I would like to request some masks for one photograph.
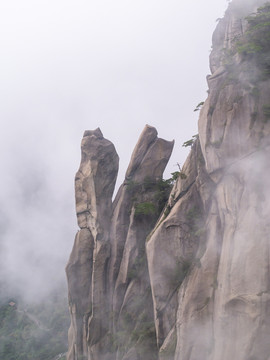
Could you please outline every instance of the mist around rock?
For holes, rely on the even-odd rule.
[[[269,276],[268,271],[269,255],[269,185],[269,84],[267,52],[258,58],[256,50],[252,50],[247,15],[256,14],[257,6],[263,6],[264,2],[233,0],[224,18],[220,20],[213,36],[213,48],[210,57],[211,74],[208,78],[209,94],[201,110],[199,122],[199,135],[192,138],[190,154],[184,166],[174,168],[175,177],[164,178],[163,172],[173,143],[157,138],[156,130],[149,126],[138,143],[124,181],[112,203],[112,196],[118,161],[112,143],[98,131],[87,131],[83,140],[86,146],[84,171],[76,176],[77,213],[80,230],[77,235],[67,269],[69,281],[69,301],[71,317],[68,360],[86,358],[102,360],[173,359],[195,360],[199,359],[224,360],[236,358],[246,360],[269,359]],[[74,199],[65,197],[67,191],[66,179],[61,177],[61,164],[55,164],[53,172],[44,175],[44,165],[39,162],[39,152],[24,155],[24,160],[8,164],[16,176],[5,177],[1,216],[1,250],[6,256],[1,263],[1,295],[5,310],[10,299],[24,305],[29,304],[35,312],[43,298],[52,298],[59,288],[63,295],[61,306],[67,306],[67,289],[63,288],[64,266],[71,247],[70,235],[77,226],[71,214],[64,218],[58,215],[73,206]],[[106,157],[101,158],[97,145],[101,140],[107,148]],[[61,191],[54,189],[52,179],[61,179],[63,186]],[[31,321],[31,331],[38,331],[36,321]],[[88,159],[96,153],[89,169]],[[87,143],[91,137],[97,138],[92,145]],[[144,151],[154,145],[146,157]],[[91,156],[86,150],[91,145]],[[64,245],[58,239],[67,239]],[[96,169],[95,176],[90,172]],[[50,206],[55,202],[57,207]]]
[[[81,228],[77,235],[67,268],[71,319],[68,360],[87,359],[121,360],[158,359],[186,360],[269,359],[270,348],[267,338],[270,330],[269,315],[269,199],[268,178],[270,141],[269,136],[269,48],[259,41],[258,33],[269,37],[269,3],[258,1],[244,2],[235,0],[230,3],[224,18],[220,20],[213,36],[213,47],[210,59],[211,74],[208,78],[209,94],[200,111],[199,134],[190,141],[191,151],[184,165],[179,170],[162,210],[157,214],[157,190],[170,152],[164,156],[166,140],[160,139],[157,147],[156,131],[149,126],[145,128],[134,151],[125,179],[113,204],[109,195],[107,181],[113,186],[116,168],[107,167],[117,162],[117,155],[107,151],[106,141],[94,131],[88,133],[82,144],[82,163],[76,178],[77,217]]]
[[[1,32],[5,33],[1,45],[4,55],[1,59],[1,66],[4,70],[1,86],[1,132],[3,137],[0,147],[2,169],[1,186],[3,190],[0,197],[2,207],[1,220],[1,277],[8,285],[11,294],[17,292],[31,300],[46,297],[55,286],[57,276],[65,282],[64,268],[73,242],[73,230],[77,226],[74,212],[73,177],[78,166],[80,153],[78,145],[84,129],[101,127],[104,135],[114,142],[121,157],[121,162],[117,187],[122,183],[131,152],[144,125],[149,122],[158,128],[161,136],[175,137],[179,149],[186,138],[195,134],[197,115],[191,111],[206,89],[205,74],[208,70],[207,58],[210,41],[204,47],[205,33],[215,25],[215,16],[223,11],[222,4],[213,3],[211,9],[202,17],[193,16],[193,22],[206,30],[198,35],[194,25],[189,37],[196,36],[196,47],[185,40],[182,29],[184,25],[176,14],[189,13],[192,7],[188,2],[185,7],[173,0],[166,4],[152,0],[147,3],[139,1],[128,4],[121,0],[114,4],[109,1],[91,2],[79,1],[77,5],[65,1],[38,3],[34,0],[14,1],[4,4],[1,13]],[[196,90],[187,84],[183,87],[183,73],[187,74],[186,65],[179,65],[183,52],[193,54],[205,52],[205,61],[199,62],[206,70],[193,66],[193,76],[198,82]],[[165,177],[170,177],[170,173],[177,170],[177,162],[183,162],[187,151],[183,148],[178,157],[172,158]],[[171,136],[169,128],[179,120],[184,118],[183,129]],[[193,95],[184,104],[178,105],[183,89],[185,94]],[[192,54],[186,62],[190,64],[197,56]]]

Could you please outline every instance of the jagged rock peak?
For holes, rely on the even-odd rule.
[[[149,177],[153,178],[153,179],[161,177],[166,166],[174,145],[174,141],[167,141],[158,137],[157,131],[153,126],[146,125],[140,137],[132,154],[131,158],[130,163],[126,172],[126,179],[131,179],[131,178],[135,181],[143,181],[144,178]]]
[[[104,138],[99,128],[92,131],[85,131],[81,145],[81,161],[80,166],[75,178],[76,209],[79,227],[83,228],[90,226],[90,224],[97,216],[101,216],[108,211],[110,211],[113,193],[117,176],[119,159],[114,146],[110,141]]]
[[[126,172],[126,178],[128,178],[132,176],[132,175],[141,163],[149,147],[157,138],[157,131],[154,127],[147,125],[146,125],[142,133],[141,134],[139,139],[132,154],[130,163]]]
[[[101,139],[102,137],[103,139],[103,135],[100,129],[101,128],[98,128],[94,130],[86,130],[83,135],[83,137],[95,135],[94,136]]]
[[[254,13],[258,7],[263,5],[266,1],[264,0],[233,0],[229,5],[224,17],[218,20],[218,24],[213,34],[212,39],[212,50],[210,56],[210,67],[211,73],[216,75],[223,73],[225,69],[224,65],[227,59],[224,62],[224,56],[228,56],[232,50],[235,46],[236,42],[242,37],[247,28],[247,24],[246,17],[252,13]]]
[[[76,211],[79,225],[81,229],[76,236],[74,246],[66,270],[68,281],[70,310],[72,322],[69,332],[69,345],[68,360],[89,359],[107,360],[116,359],[138,359],[143,350],[145,360],[154,360],[157,356],[157,347],[154,340],[153,307],[145,251],[145,241],[159,215],[160,209],[169,193],[168,185],[165,192],[162,178],[163,172],[172,152],[174,142],[158,138],[156,129],[148,125],[144,129],[133,153],[125,182],[120,188],[112,206],[111,200],[118,168],[118,157],[112,143],[104,138],[100,130],[85,131],[81,146],[82,154],[80,167],[75,178]],[[127,317],[141,319],[127,325]],[[147,335],[142,338],[137,334],[145,332],[147,327]]]

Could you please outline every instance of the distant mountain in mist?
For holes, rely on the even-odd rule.
[[[5,297],[5,293],[1,293],[0,300],[0,360],[62,360],[66,358],[67,344],[67,333],[66,328],[69,322],[67,306],[67,298],[64,287],[50,293],[50,296],[42,301],[39,299],[32,299],[32,303],[27,303],[20,296],[9,298]]]
[[[171,179],[163,179],[163,172],[172,152],[173,142],[158,138],[156,129],[147,124],[134,150],[125,179],[112,203],[112,199],[118,168],[118,156],[112,143],[104,137],[99,129],[85,132],[82,142],[82,161],[75,178],[76,206],[79,229],[66,270],[69,289],[70,326],[68,360],[203,360],[270,360],[270,290],[269,286],[270,212],[270,2],[233,0],[229,5],[224,18],[220,19],[213,36],[213,46],[210,58],[211,75],[207,77],[209,88],[207,100],[200,102],[199,133],[184,144],[192,148],[184,166],[173,173]]]

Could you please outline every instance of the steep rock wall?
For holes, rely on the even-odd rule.
[[[75,179],[76,204],[78,223],[81,229],[77,234],[72,252],[66,269],[68,281],[71,322],[69,333],[68,360],[87,359],[95,360],[110,359],[139,359],[143,357],[150,360],[157,358],[157,347],[150,285],[145,252],[145,239],[153,227],[163,206],[167,199],[170,188],[162,181],[162,175],[171,154],[174,143],[158,138],[156,129],[150,126],[146,126],[134,150],[125,178],[112,205],[112,198],[118,167],[118,157],[111,142],[105,139],[99,129],[85,132],[82,142],[82,158],[80,167]]]
[[[269,182],[270,170],[270,75],[256,60],[256,55],[238,51],[249,30],[247,15],[255,12],[265,2],[260,0],[235,0],[230,3],[224,18],[220,20],[213,37],[213,48],[210,58],[211,75],[208,76],[209,94],[200,112],[198,138],[194,141],[189,155],[170,193],[168,184],[161,179],[174,144],[158,138],[155,128],[146,126],[135,149],[123,183],[112,205],[111,201],[118,165],[118,158],[112,144],[103,138],[100,130],[86,132],[82,144],[82,161],[75,183],[78,224],[81,229],[76,236],[75,242],[67,268],[71,317],[68,360],[137,360],[141,359],[180,360],[256,360],[269,360],[270,308],[269,210],[270,198]]]
[[[147,252],[152,290],[157,337],[160,351],[160,359],[190,360],[209,359],[213,360],[240,359],[270,359],[270,347],[266,337],[270,334],[269,319],[269,221],[268,215],[270,195],[268,187],[269,167],[270,124],[265,111],[270,97],[270,83],[268,74],[262,76],[253,57],[241,55],[236,49],[248,28],[245,16],[264,3],[260,1],[247,2],[243,12],[243,2],[237,1],[231,3],[225,17],[220,22],[213,36],[213,49],[210,62],[213,73],[208,77],[209,95],[201,111],[199,121],[199,139],[192,149],[183,170],[188,179],[179,179],[172,192],[175,199],[175,192],[182,195],[176,203],[170,199],[168,206],[170,212],[153,233],[147,244]],[[198,209],[192,215],[196,224],[194,232],[190,227],[188,241],[185,232],[185,225],[190,209]],[[168,285],[174,272],[178,273],[179,287],[172,296],[173,287]],[[161,261],[164,252],[172,261]],[[191,252],[186,256],[183,250],[188,245]]]

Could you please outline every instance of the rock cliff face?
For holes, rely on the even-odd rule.
[[[170,182],[161,178],[174,144],[158,138],[155,128],[146,126],[133,153],[124,182],[121,186],[113,203],[112,197],[118,166],[118,157],[112,144],[102,136],[99,130],[85,132],[82,144],[82,160],[75,182],[77,215],[80,228],[67,267],[71,320],[68,360],[137,360],[142,359],[199,360],[203,359],[216,360],[270,360],[270,222],[269,217],[270,205],[270,81],[268,63],[257,60],[256,53],[247,51],[250,24],[245,16],[256,11],[265,1],[245,1],[235,0],[229,6],[224,18],[220,20],[213,37],[213,48],[210,58],[209,95],[200,112],[198,138],[193,141],[190,153],[172,188]],[[259,10],[259,18],[266,22],[264,10]]]
[[[82,161],[75,180],[76,204],[78,223],[81,230],[77,233],[74,246],[66,269],[68,278],[71,320],[69,335],[70,345],[68,359],[113,359],[138,359],[142,356],[147,359],[157,358],[157,351],[152,299],[145,249],[145,239],[152,229],[167,199],[170,188],[161,178],[172,151],[173,143],[158,138],[156,129],[146,126],[133,153],[126,175],[125,181],[120,188],[113,203],[112,198],[118,167],[118,157],[112,144],[104,138],[100,130],[86,131],[82,141]]]

